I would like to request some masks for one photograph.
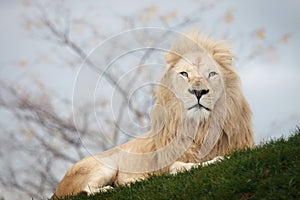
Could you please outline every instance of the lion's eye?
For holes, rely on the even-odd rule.
[[[180,74],[185,77],[187,78],[188,77],[188,73],[184,71],[183,71],[178,74]]]
[[[218,74],[215,72],[210,72],[208,76],[210,78],[211,78],[214,76]]]

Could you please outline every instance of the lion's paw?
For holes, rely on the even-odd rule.
[[[222,161],[224,158],[223,156],[218,156],[214,158],[213,159],[202,163],[201,165],[203,166],[207,166],[211,164],[215,164],[214,163]]]
[[[175,175],[179,172],[188,171],[193,168],[198,166],[198,163],[187,163],[176,161],[178,162],[175,162],[171,165],[169,169],[170,173],[170,174]]]

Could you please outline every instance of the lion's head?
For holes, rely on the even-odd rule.
[[[197,52],[189,52],[185,54],[175,63],[170,67],[166,75],[169,79],[168,86],[171,92],[173,92],[178,103],[181,103],[183,107],[183,110],[188,117],[201,120],[208,119],[211,112],[222,95],[224,95],[224,85],[222,79],[222,73],[219,68],[219,65],[208,53],[199,51]]]
[[[158,148],[163,148],[170,144],[177,138],[174,148],[180,146],[184,146],[184,150],[171,153],[162,153],[161,157],[169,156],[166,154],[172,154],[172,160],[177,152],[185,152],[177,159],[187,162],[197,162],[210,159],[216,156],[225,154],[233,150],[253,146],[253,138],[251,120],[251,112],[249,106],[244,97],[241,90],[239,77],[232,67],[232,62],[233,56],[225,42],[215,42],[207,38],[203,38],[193,31],[177,39],[165,56],[168,66],[167,70],[162,79],[156,95],[156,103],[159,109],[154,109],[152,116],[152,132],[157,135],[156,144]],[[190,142],[181,142],[186,140]],[[165,160],[166,158],[159,159]]]

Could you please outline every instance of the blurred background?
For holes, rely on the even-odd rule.
[[[153,97],[154,83],[139,89],[140,80],[157,83],[164,70],[164,61],[160,52],[141,51],[133,53],[118,60],[107,70],[100,65],[101,61],[106,63],[114,59],[114,52],[121,49],[130,50],[126,43],[112,42],[111,37],[126,31],[143,27],[159,27],[183,32],[195,27],[202,34],[209,35],[217,40],[228,40],[236,57],[233,65],[240,75],[244,93],[249,102],[253,112],[253,125],[256,144],[282,136],[287,137],[300,123],[300,78],[300,68],[296,58],[300,51],[299,15],[300,2],[291,0],[282,1],[262,0],[241,1],[235,0],[222,1],[212,0],[163,1],[153,0],[103,1],[81,0],[0,0],[0,146],[0,198],[9,199],[45,199],[50,196],[68,168],[76,161],[92,153],[110,148],[145,132],[149,126],[149,112],[154,101]],[[145,31],[135,38],[134,44],[142,44],[152,31]],[[78,77],[83,61],[89,72],[80,77],[81,85],[76,85]],[[87,99],[87,91],[93,92],[95,99]],[[162,63],[153,69],[146,63]],[[103,47],[104,41],[110,41],[110,45]],[[139,88],[133,92],[130,88]],[[103,51],[94,52],[95,48]]]

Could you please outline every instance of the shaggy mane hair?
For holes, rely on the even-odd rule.
[[[189,137],[193,139],[192,144],[188,149],[182,150],[184,153],[178,160],[184,162],[201,162],[209,160],[219,155],[224,155],[234,150],[254,146],[253,138],[251,116],[251,111],[248,104],[243,95],[240,84],[240,78],[232,67],[232,61],[234,57],[230,50],[229,45],[224,41],[220,41],[216,42],[208,37],[201,37],[196,31],[191,31],[179,37],[173,44],[168,53],[164,55],[170,69],[181,59],[183,55],[193,52],[198,52],[207,53],[219,64],[225,90],[225,101],[222,103],[217,103],[208,120],[203,121],[198,124],[182,115],[182,110],[179,102],[168,88],[159,85],[156,96],[156,103],[166,110],[163,114],[159,109],[153,111],[152,122],[152,131],[158,135],[155,139],[156,148],[162,148],[168,145],[176,137],[185,137],[197,130],[195,134]],[[164,163],[169,161],[178,153],[178,149],[181,145],[185,146],[183,141],[177,141],[171,149],[175,150],[167,154],[160,154],[158,162]],[[167,78],[168,72],[162,77],[161,85],[170,85]],[[164,127],[162,127],[162,121],[164,121]],[[214,146],[212,149],[208,146]],[[156,129],[160,126],[160,130]],[[199,153],[199,148],[202,151]]]

